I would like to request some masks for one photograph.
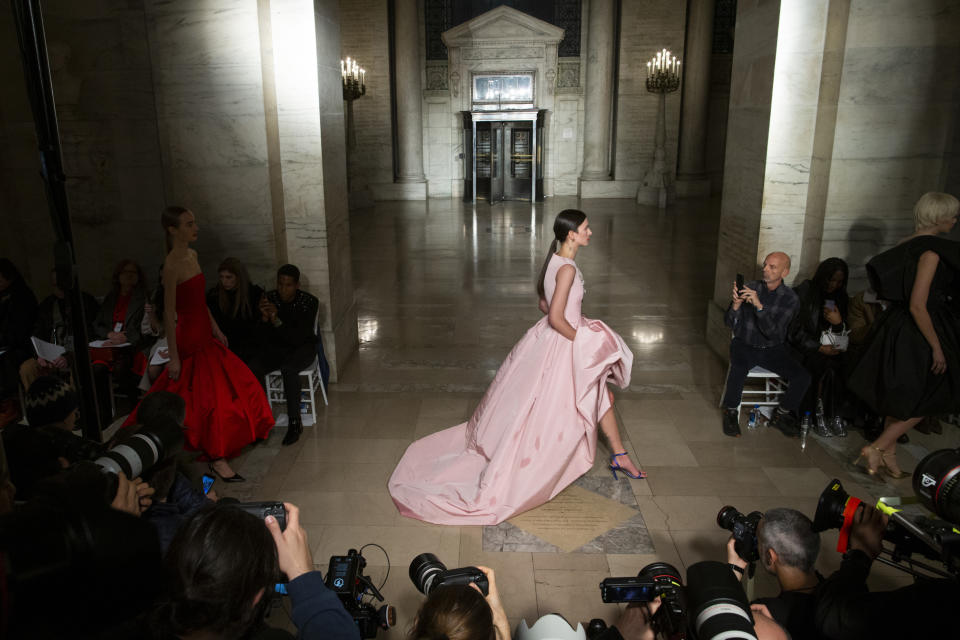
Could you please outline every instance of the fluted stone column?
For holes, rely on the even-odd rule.
[[[611,180],[610,154],[611,107],[613,96],[613,75],[615,36],[615,0],[592,0],[589,5],[584,126],[584,153],[581,180]]]
[[[399,162],[397,182],[408,183],[424,183],[421,103],[422,97],[419,46],[419,37],[418,4],[416,0],[396,0],[395,5],[395,56],[397,120],[397,137],[399,149],[398,158]]]
[[[678,197],[694,197],[710,195],[710,183],[705,170],[705,158],[708,122],[709,86],[715,0],[691,0],[689,6],[683,78],[683,96],[680,125],[676,190]]]

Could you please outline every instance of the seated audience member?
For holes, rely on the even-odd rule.
[[[145,473],[143,479],[155,490],[150,507],[141,516],[155,527],[162,551],[166,552],[176,532],[184,521],[194,512],[216,500],[216,493],[212,490],[206,495],[193,487],[188,479],[178,468],[176,455],[172,455]],[[147,395],[138,406],[138,424],[120,431],[122,435],[118,440],[118,444],[122,444],[124,439],[142,430],[154,431],[174,425],[179,431],[183,429],[186,408],[185,401],[179,395],[165,391],[159,391]],[[179,450],[182,446],[182,442],[175,447]]]
[[[800,411],[814,416],[814,432],[822,437],[845,436],[846,432],[841,413],[845,400],[844,370],[845,362],[845,346],[839,342],[846,327],[848,300],[846,289],[848,270],[847,264],[839,258],[829,258],[819,265],[812,279],[806,280],[794,288],[799,300],[799,311],[790,327],[790,342],[799,352],[802,363],[813,379],[801,403]]]
[[[799,427],[795,414],[810,382],[810,375],[793,357],[786,343],[789,326],[798,310],[798,297],[782,279],[789,274],[790,259],[785,253],[775,252],[767,256],[764,262],[762,280],[749,282],[740,291],[734,282],[731,303],[724,317],[726,325],[734,331],[730,347],[730,365],[723,402],[724,411],[723,432],[729,436],[737,437],[741,434],[738,418],[738,408],[747,375],[753,367],[759,366],[775,373],[788,382],[788,389],[768,424],[790,437],[799,437]]]
[[[248,365],[258,349],[258,330],[261,317],[259,303],[265,291],[251,282],[245,266],[237,258],[226,258],[218,268],[219,277],[218,284],[207,292],[207,304],[214,319],[228,340],[228,347]]]
[[[425,638],[448,638],[460,640],[509,640],[511,636],[510,626],[498,593],[494,571],[486,567],[477,566],[488,578],[488,593],[486,597],[476,588],[471,585],[443,585],[432,590],[418,610],[414,623],[407,636],[408,640],[417,640]]]
[[[72,433],[78,413],[78,399],[72,387],[62,379],[51,377],[39,377],[25,394],[25,412],[29,425],[20,424],[10,425],[3,430],[3,438],[11,457],[11,474],[15,485],[19,486],[21,499],[31,499],[37,482],[45,478],[57,475],[73,463],[95,459],[104,448],[100,444],[83,438]]]
[[[158,285],[149,296],[144,306],[144,312],[141,324],[141,335],[150,336],[157,338],[147,353],[147,365],[138,387],[145,391],[149,390],[155,380],[159,377],[169,360],[168,346],[163,321],[164,297],[162,274],[162,266],[158,278]],[[165,362],[154,364],[153,361],[157,354]]]
[[[94,322],[94,337],[99,340],[106,340],[111,345],[130,345],[120,348],[112,347],[92,350],[91,357],[94,363],[94,372],[102,425],[107,426],[113,417],[110,411],[110,373],[114,381],[125,394],[136,397],[139,380],[146,365],[144,356],[140,353],[144,338],[140,331],[147,295],[146,283],[142,269],[134,260],[124,259],[118,263],[113,273],[111,290],[105,297]]]
[[[282,533],[272,516],[265,523],[254,516],[230,505],[222,504],[202,509],[191,516],[177,533],[167,555],[168,592],[151,616],[150,625],[154,638],[191,640],[198,637],[205,640],[259,637],[265,630],[264,617],[281,571],[287,576],[292,618],[300,638],[359,639],[357,626],[334,593],[327,589],[320,573],[314,570],[306,533],[299,525],[299,510],[287,503],[287,527]],[[270,637],[292,637],[276,629]]]
[[[5,258],[0,258],[0,402],[17,395],[19,382],[19,370],[22,363],[35,355],[30,339],[31,332],[36,322],[38,310],[36,298],[13,263]]]
[[[24,389],[28,389],[34,380],[43,375],[64,375],[73,378],[71,370],[74,365],[75,348],[72,327],[72,317],[70,307],[70,299],[57,282],[57,272],[55,268],[51,272],[53,293],[40,302],[37,321],[32,335],[41,340],[64,347],[66,351],[63,355],[53,360],[48,360],[38,357],[31,358],[21,365],[20,376]],[[88,337],[93,336],[93,321],[99,309],[99,304],[93,296],[85,292],[81,292],[86,323],[86,332]]]
[[[953,580],[941,579],[920,580],[911,585],[890,591],[870,591],[866,583],[873,561],[881,552],[887,517],[874,507],[864,504],[855,512],[850,530],[848,550],[844,553],[840,568],[824,580],[815,591],[815,609],[813,615],[815,627],[822,637],[846,640],[872,640],[878,638],[950,638],[956,629],[954,606],[960,601],[960,584]]]
[[[798,511],[787,508],[776,508],[767,511],[758,525],[757,534],[760,563],[766,571],[777,578],[781,591],[776,598],[760,598],[750,604],[764,605],[769,615],[795,638],[817,638],[813,624],[813,613],[815,608],[814,591],[823,579],[814,567],[820,548],[820,535],[813,531],[811,520]],[[727,560],[737,577],[742,578],[747,564],[735,551],[732,536],[727,546]]]
[[[295,266],[289,264],[281,266],[277,273],[277,289],[269,292],[260,299],[259,310],[261,315],[260,330],[260,351],[248,365],[263,385],[267,373],[279,369],[282,375],[289,424],[283,445],[295,444],[302,432],[300,412],[301,381],[299,372],[310,366],[317,356],[315,325],[319,304],[318,298],[299,289],[300,272]]]

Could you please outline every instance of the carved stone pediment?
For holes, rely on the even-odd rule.
[[[563,29],[512,8],[502,5],[494,9],[442,33],[441,37],[447,48],[460,47],[476,47],[499,46],[515,42],[552,44],[556,45],[562,40],[564,33]]]

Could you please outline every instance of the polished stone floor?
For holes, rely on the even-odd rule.
[[[534,206],[524,203],[469,206],[454,201],[386,202],[354,214],[351,220],[353,274],[359,311],[360,348],[330,391],[330,403],[294,447],[279,447],[284,431],[279,427],[266,444],[250,449],[234,466],[251,481],[241,486],[220,486],[221,493],[242,498],[280,499],[299,504],[314,550],[314,561],[325,570],[328,558],[372,542],[387,550],[391,571],[381,593],[399,609],[399,628],[380,637],[402,637],[422,600],[406,575],[411,558],[422,552],[433,552],[450,568],[477,563],[495,568],[506,611],[513,622],[557,611],[571,620],[616,619],[616,606],[602,604],[597,584],[608,575],[635,575],[647,562],[666,561],[681,570],[700,559],[724,559],[727,533],[716,525],[716,514],[725,503],[746,511],[791,506],[813,516],[819,494],[833,477],[839,478],[850,493],[865,498],[910,494],[909,480],[886,483],[857,472],[849,463],[863,438],[810,443],[806,451],[773,430],[750,432],[735,440],[722,436],[717,406],[726,366],[704,343],[705,314],[714,276],[719,214],[717,201],[687,201],[660,213],[625,200],[554,199]],[[592,541],[565,552],[562,539],[549,544],[550,521],[486,528],[429,525],[399,516],[386,489],[387,478],[407,445],[414,439],[466,420],[514,342],[539,318],[533,284],[548,247],[554,214],[567,206],[586,210],[594,233],[591,244],[577,255],[586,283],[584,314],[604,320],[624,337],[635,354],[631,388],[617,392],[616,408],[627,449],[649,474],[649,479],[612,482],[599,454],[594,470],[570,490],[610,497],[630,510],[612,519],[635,518],[636,531],[609,545]],[[825,573],[839,565],[835,532],[826,532],[819,567]],[[379,549],[367,546],[368,571],[378,585],[386,575],[387,559]],[[875,570],[874,586],[904,583],[898,572]],[[948,444],[918,436],[912,446],[914,455]],[[775,594],[775,582],[759,574],[756,594]],[[915,461],[904,451],[900,464],[911,469]]]

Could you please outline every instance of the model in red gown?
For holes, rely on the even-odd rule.
[[[176,305],[177,319],[176,332],[181,365],[179,379],[172,380],[165,369],[149,391],[171,391],[183,397],[186,403],[186,440],[189,448],[202,451],[212,459],[234,457],[244,447],[258,439],[265,439],[274,425],[274,419],[262,387],[247,366],[223,344],[214,339],[205,298],[205,281],[202,273],[177,285]],[[135,420],[135,412],[127,421]]]
[[[225,459],[235,456],[249,443],[266,438],[275,422],[264,391],[251,371],[225,344],[227,340],[211,318],[205,299],[205,282],[195,252],[187,245],[196,240],[198,231],[194,214],[183,207],[170,207],[162,214],[162,224],[167,233],[169,250],[164,268],[164,282],[179,282],[173,290],[166,290],[164,321],[169,344],[170,362],[151,387],[149,392],[168,391],[180,395],[186,403],[185,436],[187,448],[201,451],[213,462],[211,466],[225,481],[242,481],[242,477],[233,473]],[[136,409],[127,419],[124,426],[136,422]]]

